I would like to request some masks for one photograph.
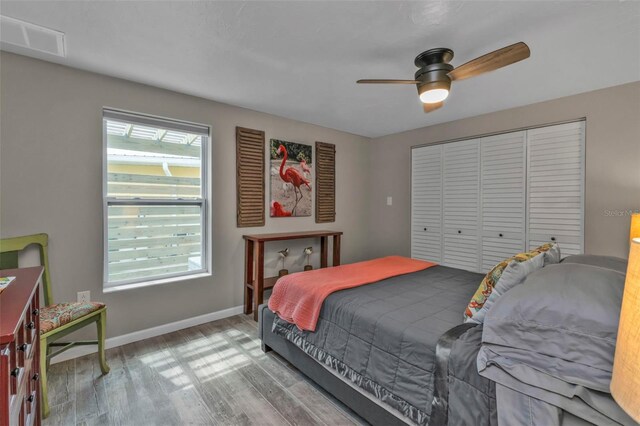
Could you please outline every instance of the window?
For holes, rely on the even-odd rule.
[[[103,180],[104,216],[104,289],[146,283],[167,281],[171,279],[209,272],[210,257],[207,234],[207,150],[210,129],[206,126],[106,109],[103,112],[103,135],[105,152]]]

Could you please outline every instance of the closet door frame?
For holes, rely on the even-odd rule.
[[[583,123],[581,141],[580,166],[580,243],[581,251],[584,252],[585,230],[585,211],[586,201],[585,197],[586,155],[586,116],[574,119],[568,120],[489,133],[468,137],[459,138],[411,146],[411,168],[410,172],[411,180],[411,239],[413,239],[413,150],[430,146],[447,144],[475,139],[479,145],[480,152],[478,161],[481,168],[482,146],[481,142],[483,138],[499,135],[525,131],[525,185],[524,189],[525,209],[524,249],[528,249],[529,239],[529,184],[528,180],[529,168],[529,140],[528,131],[536,129],[572,123]],[[441,261],[444,257],[444,147],[440,157],[442,174],[441,181],[440,254]],[[478,239],[479,267],[482,268],[482,239],[483,235],[482,222],[482,203],[478,211],[478,226],[477,233]],[[482,202],[482,190],[477,198]],[[482,180],[482,174],[480,169],[480,180]],[[481,181],[478,188],[482,188]],[[414,243],[411,241],[411,249]]]

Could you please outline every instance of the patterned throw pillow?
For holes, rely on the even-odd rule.
[[[524,282],[528,275],[538,270],[543,268],[545,259],[546,252],[538,255],[528,260],[520,262],[515,260],[511,261],[504,270],[500,278],[494,286],[490,295],[485,301],[483,306],[479,311],[475,312],[472,318],[468,318],[465,322],[472,322],[478,324],[482,324],[492,305],[494,305],[498,299],[508,291]]]
[[[528,252],[520,253],[499,263],[491,270],[487,274],[476,291],[464,312],[464,317],[465,321],[470,318],[476,313],[481,310],[483,306],[491,294],[495,286],[501,277],[503,272],[511,261],[521,262],[526,261],[542,253],[548,252],[553,248],[555,253],[557,250],[559,259],[559,250],[556,243],[547,243]],[[558,263],[555,259],[548,263],[545,255],[545,264],[550,263]]]

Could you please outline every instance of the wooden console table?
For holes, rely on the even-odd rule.
[[[328,267],[328,238],[333,236],[333,266],[340,266],[340,239],[343,232],[339,231],[332,231],[323,230],[319,231],[261,234],[244,235],[245,243],[244,308],[245,315],[253,312],[254,320],[258,320],[258,306],[263,303],[263,291],[274,286],[279,277],[264,277],[264,246],[266,242],[298,239],[311,238],[320,238],[321,242],[321,268]]]

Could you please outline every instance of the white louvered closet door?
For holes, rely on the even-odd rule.
[[[442,254],[442,145],[436,145],[412,149],[412,217],[411,256],[415,258],[440,263]]]
[[[481,154],[481,222],[482,226],[481,245],[481,271],[486,272],[503,260],[523,251],[525,247],[526,209],[525,182],[526,176],[526,131],[520,131],[481,138],[480,144]]]
[[[534,248],[549,241],[558,241],[563,256],[583,253],[584,162],[584,121],[540,128],[527,131],[528,161],[527,185],[528,205],[528,249]]]
[[[480,161],[479,139],[444,144],[443,175],[443,243],[444,243],[442,265],[473,271],[479,271],[479,209]]]

